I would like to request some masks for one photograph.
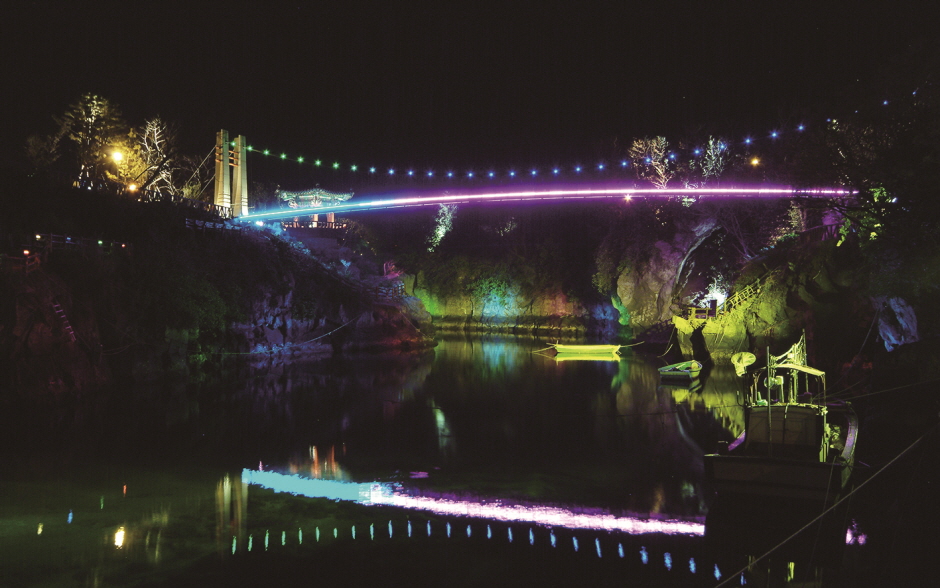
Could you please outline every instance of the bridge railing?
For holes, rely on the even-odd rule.
[[[286,221],[281,223],[282,228],[289,229],[293,228],[298,229],[322,228],[327,229],[347,229],[347,223],[343,222],[317,221]]]

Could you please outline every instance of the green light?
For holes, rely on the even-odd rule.
[[[351,171],[357,171],[358,166],[354,164],[354,165],[351,166]]]
[[[269,155],[269,150],[265,149],[263,152],[264,155]]]
[[[282,153],[280,157],[282,160],[285,159],[286,159],[286,154]]]
[[[339,169],[340,164],[338,162],[334,162],[333,165],[333,169]]]
[[[299,156],[297,161],[300,163],[303,163],[304,159],[302,156]]]
[[[252,146],[248,146],[247,149],[249,151],[253,151],[253,147]]]
[[[314,161],[316,166],[321,166],[322,161],[318,159]]]
[[[235,143],[237,142],[233,141],[231,142],[231,146],[235,146]]]

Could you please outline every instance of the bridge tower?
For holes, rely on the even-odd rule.
[[[215,186],[214,205],[231,208],[233,217],[238,217],[249,213],[249,205],[247,186],[247,144],[244,136],[240,135],[230,144],[228,131],[223,129],[217,133],[216,144]]]

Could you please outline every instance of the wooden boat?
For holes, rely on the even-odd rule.
[[[825,397],[825,373],[800,363],[778,362],[781,358],[800,361],[792,355],[785,354],[779,358],[769,357],[768,366],[754,374],[754,381],[745,401],[745,430],[738,438],[715,454],[705,455],[705,477],[720,495],[731,495],[833,501],[846,485],[853,469],[858,419],[849,403],[827,403]]]
[[[611,353],[580,353],[558,352],[551,357],[557,362],[572,361],[608,361],[617,362],[621,361],[621,357],[619,353],[615,352]]]
[[[662,380],[690,380],[697,377],[702,369],[702,364],[695,360],[691,360],[658,368],[658,371]]]
[[[614,354],[618,354],[622,345],[610,344],[560,344],[556,343],[551,345],[558,353],[571,354],[609,355]]]

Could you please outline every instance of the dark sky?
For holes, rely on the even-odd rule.
[[[99,93],[117,103],[132,124],[157,114],[180,125],[184,150],[208,152],[220,127],[246,136],[254,146],[311,157],[398,166],[547,165],[604,157],[634,136],[657,133],[672,137],[706,131],[730,135],[757,135],[853,107],[852,100],[871,100],[879,85],[875,69],[891,55],[901,55],[910,42],[936,33],[937,15],[916,10],[912,3],[866,2],[614,2],[330,3],[193,2],[183,8],[161,9],[162,2],[84,5],[37,2],[0,10],[5,110],[3,116],[4,158],[19,156],[27,134],[52,132],[52,119],[85,92]]]

